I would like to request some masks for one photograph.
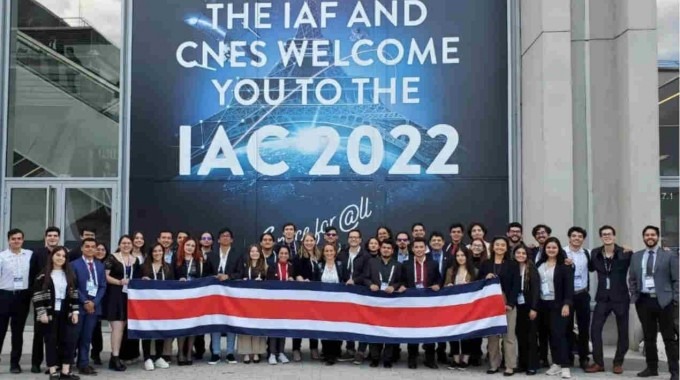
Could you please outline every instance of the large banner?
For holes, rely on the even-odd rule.
[[[411,289],[401,293],[372,292],[366,287],[315,282],[233,281],[219,282],[215,277],[193,281],[132,281],[128,289],[128,329],[132,338],[159,339],[205,334],[213,332],[230,332],[259,336],[345,340],[355,340],[371,343],[421,343],[444,342],[502,334],[507,331],[504,300],[498,279],[477,281],[469,284],[443,288],[439,291],[424,289]]]
[[[130,193],[131,228],[154,234],[161,228],[215,231],[224,225],[233,228],[236,241],[245,246],[266,230],[280,236],[282,223],[292,221],[302,230],[320,235],[325,226],[334,225],[342,233],[358,227],[371,236],[377,226],[385,223],[396,230],[409,228],[413,222],[425,222],[428,231],[439,230],[445,233],[450,222],[484,221],[493,232],[500,232],[508,218],[508,150],[507,17],[505,0],[304,0],[276,1],[137,0],[132,2],[131,174]]]

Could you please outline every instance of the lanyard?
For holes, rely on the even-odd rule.
[[[420,263],[420,281],[418,281],[417,271],[417,267],[416,262],[417,264],[417,259],[415,259],[414,262],[414,275],[416,276],[415,281],[417,283],[423,283],[424,281],[424,275],[425,261],[424,259],[422,263]]]
[[[395,266],[393,265],[391,268],[389,277],[387,283],[388,285],[391,281],[393,276]],[[382,271],[379,271],[379,276],[381,284],[382,283],[384,282],[383,280]]]
[[[96,286],[98,284],[98,280],[95,266],[94,265],[94,259],[91,263],[86,260],[83,256],[83,260],[86,264],[87,269],[88,267],[89,280],[93,281]],[[90,268],[90,263],[92,266]],[[124,267],[125,269],[125,264]]]
[[[282,281],[288,280],[283,278],[283,273],[281,265],[281,263],[277,263],[279,278]],[[288,275],[287,271],[287,267],[286,269],[286,275]],[[283,265],[285,265],[287,266],[287,263]]]
[[[353,263],[356,258],[356,255],[357,257],[359,252],[355,253],[357,254],[352,254],[352,253],[348,251],[349,259],[348,265],[347,269],[350,271],[350,275],[353,275],[354,269],[354,265]]]
[[[188,263],[187,270],[187,279],[190,279],[191,275],[190,277],[191,268],[193,263],[193,256]]]
[[[124,279],[131,279],[133,275],[134,267],[134,265],[130,265],[130,273],[128,277],[127,270],[127,265],[125,264],[129,263],[129,259],[128,258],[127,262],[123,262],[123,258],[121,253],[120,258],[120,260],[122,264],[123,268]]]
[[[226,270],[226,265],[229,253],[228,253],[223,256],[221,254],[220,258],[220,262],[218,268],[218,272],[222,274],[224,274],[225,268]]]
[[[252,278],[251,271],[252,267],[250,265],[248,268],[248,279],[251,280]]]
[[[525,277],[526,267],[524,267],[521,272],[521,290],[522,294],[524,292],[525,282]]]

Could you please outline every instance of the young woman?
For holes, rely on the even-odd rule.
[[[260,336],[238,335],[237,338],[239,353],[243,354],[243,363],[248,365],[251,361],[251,354],[253,363],[260,363],[260,355],[266,353],[266,338]],[[245,263],[244,280],[251,280],[260,281],[266,279],[266,265],[264,257],[260,251],[259,245],[251,245],[248,249],[248,259]]]
[[[37,322],[36,328],[43,330],[47,365],[49,369],[50,379],[79,379],[79,377],[72,374],[70,365],[73,360],[77,341],[77,327],[79,315],[79,298],[75,278],[67,259],[66,248],[59,246],[54,248],[41,274],[37,277],[33,286],[33,301]],[[61,366],[61,374],[56,371]]]
[[[381,242],[387,239],[392,239],[392,230],[385,226],[381,226],[377,228],[376,232],[376,236],[375,236],[379,242]]]
[[[472,240],[468,247],[471,253],[472,262],[477,269],[480,269],[481,263],[489,259],[488,243],[486,243],[482,238],[477,238]]]
[[[347,273],[341,262],[337,261],[337,249],[335,245],[327,244],[323,246],[323,258],[321,263],[319,263],[319,275],[318,280],[325,283],[344,284],[347,280]],[[341,349],[342,341],[332,340],[322,340],[322,349],[325,362],[326,365],[334,365],[337,361],[341,353]]]
[[[375,237],[372,237],[368,239],[368,240],[365,244],[365,248],[372,258],[378,257],[379,252],[380,244],[379,240]]]
[[[128,235],[124,235],[119,239],[117,251],[109,256],[105,261],[106,277],[108,286],[107,289],[106,314],[111,326],[111,345],[112,351],[109,363],[109,369],[120,371],[125,371],[126,367],[121,361],[120,354],[126,328],[127,314],[127,286],[132,278],[138,278],[140,274],[140,266],[139,262],[132,254],[133,245],[132,238]]]
[[[368,274],[368,270],[369,266],[368,264],[370,260],[379,257],[379,252],[380,244],[379,240],[375,237],[370,237],[367,241],[364,246],[365,250],[370,254],[367,260],[364,265],[364,278]],[[352,364],[358,365],[362,364],[366,355],[366,351],[368,344],[364,342],[359,342],[356,352],[355,358]]]
[[[145,250],[145,241],[144,236],[140,231],[133,233],[133,246],[132,255],[136,257],[140,264],[143,264],[147,254]]]
[[[486,373],[491,374],[497,373],[501,363],[500,340],[503,339],[503,356],[506,368],[503,376],[513,376],[516,365],[516,359],[515,346],[516,338],[515,334],[516,316],[516,304],[520,288],[520,276],[518,264],[510,257],[509,250],[509,242],[506,237],[500,236],[494,238],[491,243],[493,254],[492,258],[481,264],[479,275],[480,278],[499,278],[506,305],[507,333],[501,336],[492,336],[488,337],[488,347],[490,368]]]
[[[102,307],[102,313],[97,322],[94,329],[91,346],[92,346],[91,357],[95,365],[102,365],[101,354],[103,350],[103,336],[101,328],[101,318],[106,317],[106,295],[101,303]],[[103,264],[109,255],[108,247],[103,242],[98,242],[95,257],[98,260]]]
[[[490,248],[490,243],[485,241],[485,237],[487,232],[487,228],[484,224],[477,222],[473,222],[468,229],[468,235],[471,241],[478,239],[482,240],[484,243],[488,251]],[[471,249],[471,244],[467,246]]]
[[[277,261],[274,266],[269,266],[267,270],[267,280],[280,281],[295,281],[295,276],[293,264],[289,260],[290,252],[288,246],[281,246],[277,255]],[[269,357],[268,362],[272,365],[277,365],[277,359],[279,363],[285,364],[289,362],[288,358],[284,355],[285,338],[281,338],[269,337]]]
[[[316,245],[316,238],[310,233],[303,235],[302,243],[297,258],[293,260],[295,273],[295,277],[297,281],[317,281],[319,274],[319,268],[318,263],[321,256],[320,250]],[[293,341],[293,361],[297,362],[301,361],[301,345],[302,339],[295,338]],[[312,360],[317,360],[320,358],[318,348],[318,339],[309,339],[309,346]]]
[[[561,378],[570,378],[568,351],[566,328],[573,299],[574,286],[573,269],[564,263],[566,255],[563,251],[562,245],[556,237],[549,237],[544,244],[544,253],[539,260],[536,265],[540,278],[540,300],[538,308],[538,313],[540,317],[539,328],[543,329],[549,336],[553,364],[546,373],[551,376],[561,374]]]
[[[213,250],[213,246],[214,238],[211,232],[207,231],[206,231],[201,234],[200,241],[200,250],[204,257],[204,259],[207,259],[208,255],[208,253],[212,251]]]
[[[537,313],[540,296],[540,278],[533,262],[530,258],[527,247],[521,244],[514,248],[513,252],[513,256],[519,265],[520,275],[520,291],[517,302],[517,316],[516,333],[518,341],[518,372],[522,372],[526,371],[526,375],[535,375],[539,366],[538,359]]]
[[[265,262],[268,267],[276,264],[277,260],[275,249],[275,238],[273,234],[266,232],[260,236],[259,242],[260,250],[264,258]]]
[[[164,248],[160,243],[156,243],[151,250],[150,257],[143,263],[141,271],[143,280],[165,281],[174,279],[174,274],[172,268],[164,260]],[[142,340],[142,347],[144,362],[144,366],[145,370],[150,371],[156,368],[169,368],[170,356],[163,357],[164,347],[167,344],[165,340],[159,339],[153,341],[155,348],[155,355],[151,356],[151,346],[152,340]]]
[[[177,260],[175,264],[174,273],[175,278],[181,281],[189,281],[214,275],[215,273],[210,261],[204,259],[203,255],[196,240],[190,237],[185,239],[180,243],[177,255]],[[178,338],[178,366],[193,365],[192,354],[192,348],[194,345],[195,336],[183,337]]]
[[[478,269],[474,266],[472,258],[472,253],[464,247],[459,245],[453,263],[446,273],[445,282],[445,286],[451,286],[465,284],[475,281],[477,277]],[[463,340],[450,342],[453,357],[449,369],[463,369],[468,367],[468,362],[472,349],[473,340]]]

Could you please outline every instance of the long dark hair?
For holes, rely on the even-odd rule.
[[[528,247],[523,244],[519,244],[513,248],[512,253],[512,257],[515,258],[517,250],[523,249],[527,258],[526,259],[525,266],[524,285],[524,289],[531,289],[531,279],[533,274],[536,270],[536,266],[530,256]]]
[[[453,281],[455,284],[455,277],[457,273],[460,266],[456,258],[457,252],[462,252],[466,258],[466,261],[464,266],[471,280],[475,279],[476,275],[476,267],[475,267],[472,259],[472,255],[471,251],[464,246],[460,245],[457,250],[454,254],[452,265],[452,269]]]
[[[245,269],[252,268],[252,260],[250,256],[250,251],[251,253],[252,248],[256,248],[260,254],[258,260],[257,258],[256,264],[254,268],[261,276],[265,276],[267,268],[266,261],[262,252],[262,250],[259,244],[251,244],[248,248],[246,254],[246,258]]]
[[[494,249],[494,245],[496,241],[501,240],[505,242],[507,248],[506,252],[504,256],[504,260],[511,259],[515,259],[510,256],[510,245],[509,240],[507,237],[503,236],[497,236],[492,239],[492,240],[490,244],[490,248],[489,257],[490,260],[494,260],[496,255]]]
[[[45,266],[42,272],[44,276],[43,286],[43,290],[47,290],[52,286],[52,282],[51,273],[53,270],[53,256],[58,252],[63,252],[65,259],[64,264],[62,268],[65,274],[68,288],[72,290],[75,286],[75,277],[71,268],[70,264],[68,260],[68,252],[66,247],[62,246],[56,246],[52,251],[49,256]]]
[[[543,245],[543,253],[541,257],[536,264],[536,268],[542,264],[547,261],[548,257],[545,247],[550,243],[554,243],[558,246],[558,251],[556,259],[558,265],[563,265],[565,262],[565,258],[566,254],[558,238],[556,237],[550,237],[546,239]]]
[[[162,252],[164,252],[164,247],[159,243],[155,243],[149,251],[148,256],[144,261],[142,265],[142,272],[143,276],[150,277],[150,278],[154,276],[153,261],[153,252],[156,247],[161,247]],[[161,256],[161,265],[162,263],[161,269],[167,279],[170,275],[171,267],[163,259]]]

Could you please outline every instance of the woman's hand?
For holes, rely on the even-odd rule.
[[[492,273],[490,273],[484,278],[489,279],[497,278],[496,277],[496,275]]]
[[[434,291],[438,291],[440,290],[440,286],[437,284],[434,285],[429,288]]]
[[[529,315],[529,319],[531,320],[535,320],[537,316],[537,312],[534,310],[530,310]]]
[[[150,280],[150,278],[146,276],[142,277],[142,280]]]
[[[569,315],[569,305],[564,305],[562,308],[561,312],[561,316],[564,317],[568,317]]]
[[[39,321],[44,324],[48,324],[49,322],[48,316],[46,315],[42,315],[39,317]]]
[[[187,281],[187,279],[183,277],[178,280],[180,281]]]
[[[127,278],[123,278],[125,279],[120,280],[121,285],[124,286],[128,285],[129,284],[129,280]]]
[[[78,324],[78,319],[79,315],[74,313],[73,315],[72,313],[71,320],[73,324]]]

